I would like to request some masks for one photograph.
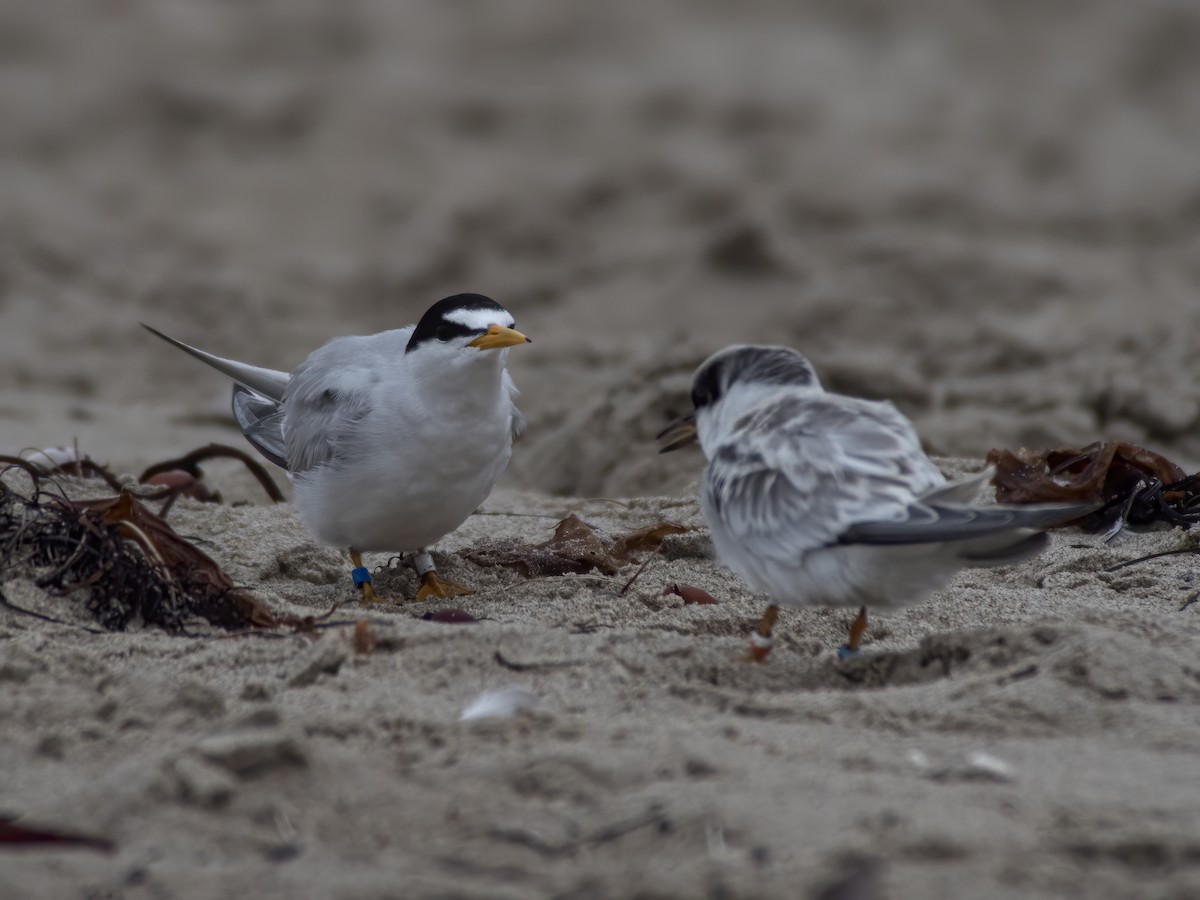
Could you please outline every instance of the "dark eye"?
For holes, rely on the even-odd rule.
[[[435,332],[435,338],[440,342],[448,342],[454,335],[454,331],[449,325],[440,325]]]
[[[715,366],[706,369],[697,376],[693,384],[692,395],[693,404],[696,409],[700,409],[718,401],[723,394],[718,371]]]

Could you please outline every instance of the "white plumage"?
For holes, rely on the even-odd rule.
[[[234,415],[247,438],[269,459],[285,467],[294,486],[295,503],[305,526],[318,541],[359,551],[423,551],[456,528],[487,498],[510,458],[514,440],[525,424],[514,402],[517,391],[506,369],[508,347],[529,340],[513,329],[513,317],[495,302],[477,295],[459,295],[436,303],[417,325],[369,336],[336,338],[315,351],[290,374],[221,358],[155,333],[235,380]]]
[[[947,584],[962,567],[1004,565],[1034,556],[1047,546],[1044,528],[1081,516],[1087,508],[970,506],[990,477],[989,471],[950,485],[923,451],[911,423],[891,404],[826,393],[805,357],[786,347],[734,346],[715,354],[698,369],[692,383],[696,435],[708,460],[699,498],[720,561],[777,604],[800,606],[898,607],[916,603]]]

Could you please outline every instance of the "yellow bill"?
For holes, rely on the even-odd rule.
[[[493,324],[488,329],[486,333],[471,341],[466,345],[468,346],[486,350],[503,348],[531,342],[530,338],[511,328]]]

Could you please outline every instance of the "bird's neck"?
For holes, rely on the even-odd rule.
[[[498,400],[503,391],[504,350],[484,351],[480,359],[474,359],[465,364],[451,367],[428,377],[420,377],[417,382],[417,389],[425,406],[450,414],[465,415],[480,420],[500,412]]]

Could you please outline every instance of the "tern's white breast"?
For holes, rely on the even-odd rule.
[[[396,395],[370,413],[359,425],[345,457],[295,478],[295,500],[306,527],[319,540],[335,546],[370,550],[403,552],[429,546],[458,527],[487,498],[511,456],[511,402],[497,379],[495,391],[432,408],[409,395]]]

